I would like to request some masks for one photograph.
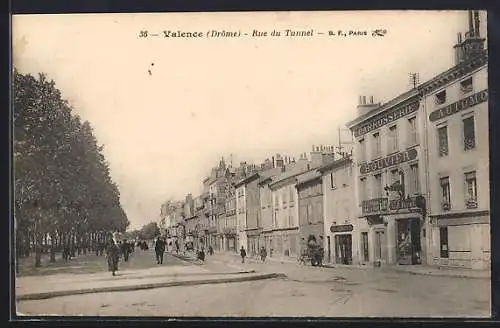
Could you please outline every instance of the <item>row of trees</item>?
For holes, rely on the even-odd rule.
[[[155,238],[162,233],[157,223],[153,221],[145,225],[140,229],[129,231],[124,234],[123,233],[123,238],[130,240],[140,239],[141,240],[150,240]]]
[[[14,70],[13,83],[14,163],[15,194],[16,256],[27,256],[34,248],[36,255],[35,265],[39,266],[43,245],[50,245],[51,261],[55,261],[55,252],[63,247],[90,249],[101,243],[108,232],[124,232],[129,224],[127,217],[121,206],[118,186],[111,179],[109,166],[103,154],[103,146],[99,146],[88,121],[82,122],[78,115],[74,114],[68,102],[62,99],[61,93],[56,87],[54,81],[49,81],[43,73],[36,78],[31,75],[24,75]]]

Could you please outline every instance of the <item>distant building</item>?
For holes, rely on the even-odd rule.
[[[297,176],[296,188],[298,193],[299,223],[299,228],[300,244],[306,245],[310,240],[314,240],[318,244],[322,245],[324,236],[323,198],[322,177],[320,172],[316,170],[312,170]]]
[[[359,231],[358,207],[353,172],[354,166],[350,156],[346,156],[323,166],[317,170],[322,174],[324,236],[325,262],[336,264],[352,264],[369,263],[368,242],[368,230],[365,225],[365,231]]]

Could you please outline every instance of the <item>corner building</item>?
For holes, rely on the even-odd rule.
[[[426,168],[423,161],[425,151],[423,127],[426,117],[422,114],[418,90],[414,88],[382,105],[373,103],[373,98],[367,103],[365,97],[360,97],[357,118],[347,124],[355,139],[355,144],[353,158],[354,170],[353,174],[356,185],[358,228],[360,239],[359,249],[363,251],[362,262],[370,262],[376,265],[397,264],[421,264],[426,257],[426,245],[425,241],[427,221],[425,219],[425,176]]]
[[[459,267],[486,270],[490,268],[490,230],[489,149],[487,52],[484,48],[484,40],[480,35],[479,23],[480,19],[478,12],[469,12],[469,28],[463,40],[460,34],[454,48],[456,61],[452,68],[438,75],[420,87],[423,98],[428,128],[427,132],[429,165],[430,217],[429,250],[429,264],[440,266]]]

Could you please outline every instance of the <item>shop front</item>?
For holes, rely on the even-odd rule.
[[[334,243],[334,254],[335,263],[349,265],[353,264],[353,240],[352,233],[355,227],[351,224],[347,224],[343,225],[333,225],[330,227],[330,231],[333,235]]]
[[[247,253],[252,256],[255,256],[259,254],[260,245],[260,241],[261,229],[254,229],[252,230],[247,230],[248,246],[248,251]]]
[[[396,219],[397,237],[397,263],[401,265],[407,265],[422,264],[421,247],[421,235],[420,218],[416,217],[403,219]]]
[[[431,219],[431,230],[430,239],[431,255],[430,264],[438,266],[484,270],[489,270],[491,265],[490,227],[489,224],[490,220],[489,211],[475,211],[477,212],[446,214],[433,216]]]

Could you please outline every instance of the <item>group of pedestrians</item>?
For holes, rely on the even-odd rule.
[[[261,262],[264,263],[267,257],[267,251],[263,245],[259,251],[259,254]],[[242,263],[245,263],[245,259],[247,255],[244,246],[241,246],[240,251],[240,255],[242,259]]]

